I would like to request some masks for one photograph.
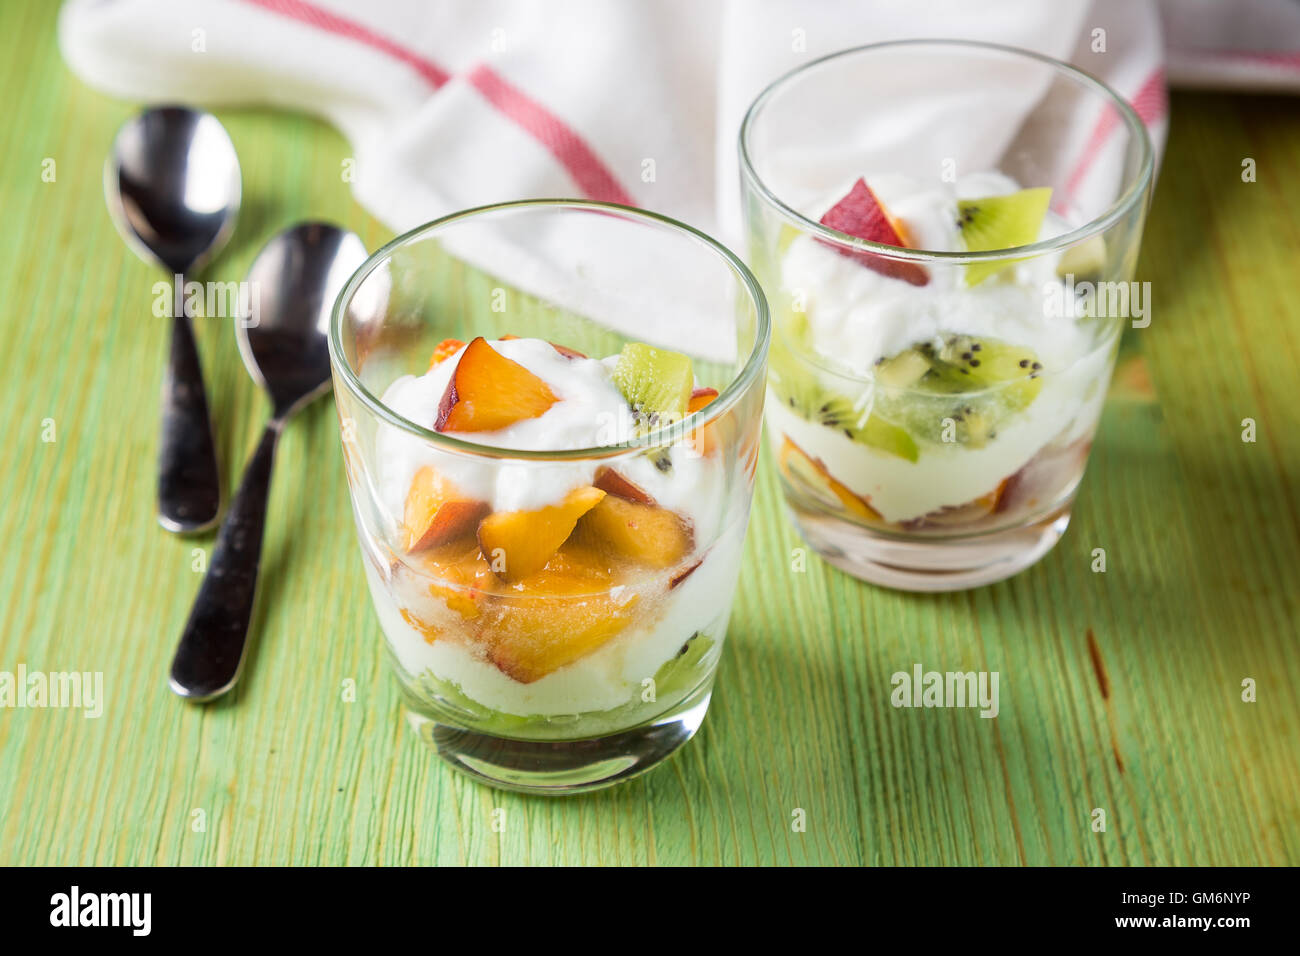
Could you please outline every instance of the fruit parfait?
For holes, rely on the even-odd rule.
[[[872,582],[911,590],[950,590],[1005,578],[1039,559],[1063,534],[1100,417],[1119,339],[1132,311],[1099,309],[1097,290],[1117,287],[1127,294],[1150,174],[1148,141],[1133,113],[1091,79],[1051,60],[978,44],[904,43],[868,47],[819,61],[776,82],[753,106],[742,130],[742,162],[752,259],[774,305],[774,338],[766,403],[769,437],[790,511],[806,539],[833,564]],[[1114,110],[1108,185],[1099,189],[1056,153],[1062,140],[1024,129],[1099,104]],[[880,74],[907,76],[918,88],[898,99],[918,128],[903,144],[886,135],[900,120],[888,104],[854,107],[868,114],[812,139],[801,126],[823,98],[842,105],[839,84],[858,88]],[[992,128],[970,141],[925,129],[927,118],[944,116],[950,93],[960,100],[983,82],[1035,92],[1020,108],[996,110]],[[957,94],[919,67],[927,61],[946,63],[944,77],[961,76]],[[879,150],[862,147],[872,133],[883,136]],[[1044,102],[1062,103],[1062,116],[1043,112]]]
[[[560,793],[606,785],[646,769],[684,743],[703,720],[726,633],[752,488],[761,413],[764,305],[744,266],[710,243],[682,240],[681,257],[709,251],[717,278],[731,281],[731,293],[715,302],[750,322],[751,347],[729,363],[695,358],[684,349],[633,340],[567,308],[577,295],[549,301],[514,289],[515,304],[495,314],[490,293],[477,313],[475,287],[507,288],[476,264],[447,268],[462,225],[483,214],[510,226],[535,219],[541,237],[558,226],[589,235],[566,250],[587,267],[563,270],[598,283],[606,252],[652,228],[672,236],[677,227],[657,218],[597,204],[533,203],[508,205],[432,224],[381,251],[340,300],[333,351],[344,446],[367,583],[411,719],[425,740],[460,769],[501,786]],[[393,301],[395,289],[428,291],[427,309],[412,324],[410,305]],[[642,290],[621,286],[644,307],[652,276]],[[484,333],[431,339],[451,327]],[[612,286],[585,300],[608,302]],[[520,332],[500,330],[510,320]]]

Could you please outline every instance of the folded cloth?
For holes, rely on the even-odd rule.
[[[640,206],[683,220],[740,248],[737,134],[746,107],[773,79],[809,60],[854,45],[920,36],[987,40],[1040,51],[1080,65],[1132,100],[1158,145],[1163,142],[1166,108],[1160,27],[1154,0],[992,0],[976,5],[957,0],[902,4],[889,0],[726,0],[714,4],[691,0],[475,0],[369,0],[364,6],[337,0],[68,0],[61,10],[59,36],[66,62],[85,81],[116,96],[151,102],[181,101],[210,106],[266,104],[322,116],[345,134],[355,154],[348,174],[360,203],[398,232],[455,210],[512,199],[570,195]],[[1100,122],[1080,151],[1102,152],[1109,128]],[[700,338],[701,353],[722,356],[728,345]],[[542,274],[546,265],[529,261],[521,271]],[[648,316],[629,316],[624,322],[644,328]],[[1021,97],[1018,108],[1031,109],[1033,97]]]
[[[1293,0],[1238,0],[1232,4],[1216,0],[1162,0],[1160,11],[1166,35],[1169,80],[1179,86],[1300,93],[1300,4]]]
[[[1066,59],[1101,77],[1138,105],[1157,142],[1163,141],[1164,89],[1159,23],[1151,0],[999,0],[974,5],[957,0],[902,4],[887,0],[733,0],[716,4],[691,0],[548,0],[370,0],[364,6],[336,0],[68,0],[61,13],[60,40],[67,63],[84,81],[118,96],[150,102],[183,101],[204,105],[266,104],[318,114],[341,130],[355,150],[354,185],[358,201],[397,231],[457,209],[510,199],[546,196],[577,196],[643,206],[677,218],[734,242],[739,233],[736,138],[744,110],[769,82],[803,62],[852,45],[919,36],[983,39],[1033,49]]]

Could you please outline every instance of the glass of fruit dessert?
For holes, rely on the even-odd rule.
[[[1135,110],[1096,79],[1051,58],[1009,48],[967,42],[909,41],[853,49],[812,62],[776,81],[751,105],[740,132],[740,166],[751,264],[772,302],[774,331],[765,414],[789,512],[806,540],[828,561],[864,580],[907,590],[954,590],[1001,580],[1039,560],[1063,534],[1102,408],[1121,331],[1133,315],[1132,276],[1152,179],[1152,148]]]
[[[736,585],[758,454],[769,328],[766,302],[754,277],[736,256],[708,237],[669,219],[624,207],[581,201],[549,200],[503,204],[457,213],[412,231],[380,250],[351,278],[333,309],[330,344],[343,447],[366,579],[410,719],[424,741],[461,771],[500,787],[561,794],[609,785],[648,769],[686,742],[701,725],[709,701]]]

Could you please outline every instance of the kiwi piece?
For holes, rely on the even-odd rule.
[[[1036,242],[1053,192],[1049,187],[1038,187],[998,196],[959,200],[957,221],[967,250],[973,252],[1007,249]],[[1019,260],[995,260],[968,264],[965,271],[966,284],[973,287]]]
[[[1071,247],[1064,252],[1059,259],[1056,271],[1059,277],[1064,278],[1069,275],[1073,275],[1076,281],[1096,281],[1101,278],[1107,259],[1107,250],[1104,237],[1097,235]]]
[[[996,436],[998,426],[1004,419],[1030,405],[1042,388],[1042,365],[1032,350],[992,339],[961,335],[950,335],[919,343],[877,364],[878,391],[875,411],[919,440],[938,442],[945,438],[944,423],[947,418],[956,423],[954,441],[977,448]]]
[[[1016,411],[1030,404],[1040,391],[1042,366],[1033,350],[993,340],[961,335],[948,336],[937,349],[930,344],[931,372],[947,387],[936,390],[963,392],[997,388],[1002,404]]]
[[[912,462],[918,461],[919,449],[913,437],[903,428],[886,420],[872,411],[859,409],[849,398],[826,389],[807,379],[778,373],[773,375],[772,385],[777,397],[800,417],[842,433],[851,440]]]
[[[643,434],[682,420],[687,412],[694,383],[692,360],[684,354],[639,343],[629,343],[624,346],[611,374],[612,380],[632,409],[638,432]]]

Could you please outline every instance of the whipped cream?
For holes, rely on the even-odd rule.
[[[1064,368],[1091,349],[1090,338],[1070,319],[1045,319],[1045,287],[1060,284],[1056,272],[1060,254],[1043,255],[1012,264],[998,277],[967,287],[962,266],[928,266],[930,281],[921,287],[879,273],[805,234],[793,239],[781,263],[781,285],[787,293],[798,296],[805,305],[811,349],[849,373],[867,376],[879,358],[893,356],[919,342],[949,333],[992,337],[1032,348],[1049,371]],[[903,224],[912,247],[950,253],[965,250],[958,221],[957,200],[1013,193],[1021,186],[1000,173],[978,173],[959,178],[955,183],[925,182],[898,175],[867,176],[867,183],[890,215]],[[1049,211],[1038,237],[1043,241],[1068,231],[1067,224]],[[848,186],[837,196],[827,198],[823,211],[848,192]]]

